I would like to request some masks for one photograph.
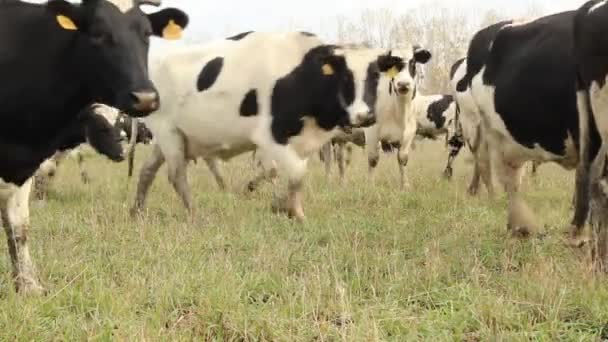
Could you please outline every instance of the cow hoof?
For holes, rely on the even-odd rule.
[[[130,216],[133,220],[134,219],[142,217],[143,213],[143,211],[141,208],[137,207],[132,207],[129,211]]]
[[[273,200],[271,208],[273,213],[278,214],[286,214],[288,213],[287,206],[287,201],[286,197],[275,197]]]
[[[469,187],[467,193],[471,196],[477,196],[479,191],[480,190],[476,187]]]
[[[511,230],[511,234],[513,238],[522,239],[527,239],[531,237],[532,233],[530,232],[533,230],[525,226],[519,226],[512,229]]]
[[[453,175],[453,171],[452,168],[446,168],[443,173],[444,180],[445,179],[449,181],[451,180]]]
[[[25,296],[31,296],[46,295],[46,289],[40,285],[37,280],[31,279],[18,279],[16,285],[16,289],[18,294]]]
[[[256,191],[258,187],[258,185],[257,184],[253,182],[249,182],[246,187],[246,193],[252,193]]]

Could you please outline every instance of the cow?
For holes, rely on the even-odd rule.
[[[608,76],[608,62],[605,57],[608,50],[607,32],[608,5],[606,1],[593,0],[587,2],[579,8],[574,17],[573,36],[573,51],[576,68],[577,82],[576,88],[577,94],[577,107],[579,111],[581,162],[581,184],[590,186],[589,200],[590,211],[588,219],[591,225],[593,238],[592,249],[594,269],[601,272],[608,272],[608,232],[607,228],[608,208],[607,165],[608,149],[608,90],[606,83]],[[576,199],[586,200],[585,195]]]
[[[43,162],[34,177],[33,188],[34,197],[41,201],[46,199],[50,183],[55,176],[59,166],[66,157],[71,156],[77,160],[79,170],[82,182],[87,185],[90,181],[90,177],[85,167],[84,159],[83,144],[90,141],[90,145],[98,153],[105,156],[110,160],[116,162],[120,162],[124,160],[123,150],[120,144],[121,136],[122,131],[116,128],[116,124],[120,115],[125,115],[120,113],[117,109],[101,104],[94,104],[91,109],[90,119],[89,122],[84,122],[80,127],[76,127],[72,135],[58,150],[54,155]]]
[[[479,111],[484,138],[487,142],[492,165],[508,195],[508,229],[514,237],[529,237],[537,228],[535,217],[522,197],[520,186],[524,163],[528,161],[555,162],[567,169],[576,169],[575,200],[574,216],[568,228],[570,244],[581,245],[582,232],[589,208],[589,192],[584,163],[580,163],[579,120],[576,89],[577,77],[573,33],[575,11],[567,11],[527,21],[512,20],[502,21],[485,28],[475,34],[468,48],[466,73],[456,86],[458,92],[468,92]],[[599,139],[593,137],[590,141],[591,156],[597,153]]]
[[[410,186],[405,169],[408,162],[411,146],[417,131],[417,115],[418,111],[415,107],[415,100],[418,95],[418,80],[417,65],[425,65],[431,58],[431,52],[419,46],[409,49],[392,50],[388,57],[400,62],[390,72],[387,76],[382,78],[379,86],[378,99],[376,104],[377,122],[374,126],[365,129],[366,141],[368,154],[369,175],[373,182],[374,174],[374,169],[378,166],[380,145],[384,151],[397,150],[397,159],[400,172],[400,187],[403,189]]]
[[[135,6],[124,13],[107,0],[83,0],[80,5],[61,0],[52,0],[39,5],[15,0],[5,0],[0,3],[0,19],[2,26],[0,33],[0,45],[3,51],[0,55],[0,154],[0,214],[7,237],[8,247],[16,290],[23,294],[43,292],[28,248],[29,212],[29,198],[33,176],[41,164],[69,141],[70,137],[83,123],[92,121],[90,107],[95,102],[105,103],[137,117],[144,117],[159,107],[158,93],[148,76],[147,63],[149,40],[151,35],[177,39],[189,20],[185,12],[175,9],[165,9],[148,15]]]
[[[402,58],[386,55],[385,51],[348,48],[325,44],[315,35],[304,32],[247,32],[225,39],[170,54],[153,72],[153,78],[159,86],[164,107],[144,120],[155,137],[152,155],[141,170],[132,214],[137,214],[143,210],[148,191],[160,166],[166,161],[168,166],[169,179],[191,216],[194,212],[187,180],[187,161],[200,157],[228,159],[257,149],[256,153],[269,171],[275,162],[288,179],[288,193],[273,205],[273,210],[285,213],[301,222],[305,219],[301,198],[303,182],[308,158],[332,138],[341,127],[363,127],[373,124],[378,82],[382,74],[402,65]]]
[[[450,71],[450,83],[452,92],[457,104],[457,119],[454,123],[454,129],[458,132],[455,137],[448,142],[451,151],[446,170],[452,169],[452,163],[462,147],[466,144],[473,158],[473,176],[470,184],[468,188],[468,193],[473,196],[478,194],[481,180],[482,180],[490,198],[494,197],[493,175],[491,167],[487,142],[482,131],[481,119],[481,115],[469,89],[462,91],[457,90],[458,82],[463,79],[466,74],[467,68],[467,62],[466,58],[461,58],[454,63]]]

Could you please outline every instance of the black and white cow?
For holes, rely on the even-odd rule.
[[[592,247],[595,267],[598,271],[608,272],[608,188],[608,89],[607,85],[608,73],[608,1],[593,0],[586,3],[577,11],[574,21],[574,56],[578,74],[577,94],[580,119],[581,143],[581,169],[583,183],[590,181],[590,213],[589,218],[593,231],[594,242]]]
[[[228,159],[254,149],[268,170],[275,161],[289,181],[286,201],[278,207],[299,220],[305,219],[301,203],[302,180],[306,172],[308,158],[330,140],[340,127],[373,125],[377,86],[382,73],[402,63],[401,59],[383,55],[382,51],[351,49],[325,44],[314,35],[299,32],[283,33],[248,32],[203,46],[169,54],[153,73],[153,78],[159,87],[163,103],[161,110],[146,118],[145,122],[155,137],[153,154],[141,171],[133,214],[143,209],[149,188],[160,166],[166,161],[168,165],[169,179],[188,210],[192,212],[191,196],[186,176],[187,161],[199,157]]]
[[[573,169],[579,165],[579,123],[576,92],[577,64],[574,55],[573,27],[576,11],[570,11],[547,16],[527,22],[503,21],[479,31],[472,40],[468,50],[466,75],[457,83],[457,92],[469,91],[474,103],[479,110],[484,138],[488,143],[492,164],[509,196],[508,227],[515,236],[528,236],[537,226],[533,215],[523,199],[519,190],[523,166],[526,161],[556,162],[566,168]],[[579,167],[577,174],[575,209],[574,217],[569,228],[573,244],[577,243],[588,212],[588,181]],[[592,151],[598,148],[591,138]]]
[[[144,116],[159,107],[158,94],[147,73],[147,55],[150,35],[176,38],[189,19],[183,12],[175,9],[167,9],[151,14],[145,14],[136,6],[124,13],[107,0],[84,0],[79,5],[60,0],[55,0],[42,4],[34,4],[13,0],[5,0],[0,3],[0,21],[2,25],[0,32],[0,123],[0,210],[3,226],[6,232],[16,288],[21,293],[40,292],[41,288],[28,246],[29,214],[28,202],[33,175],[43,162],[69,141],[74,131],[90,120],[90,105],[98,101],[119,108],[134,116]]]
[[[427,64],[431,57],[431,53],[419,46],[411,49],[405,49],[393,50],[387,59],[397,66],[392,66],[388,74],[380,80],[377,104],[376,102],[377,123],[373,126],[365,129],[366,141],[368,152],[368,161],[370,177],[373,181],[374,170],[378,164],[380,155],[380,144],[385,152],[394,148],[398,150],[397,157],[400,173],[400,182],[401,188],[409,187],[409,183],[405,169],[417,130],[418,112],[416,99],[418,95],[417,64]]]

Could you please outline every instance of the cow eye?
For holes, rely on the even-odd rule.
[[[101,31],[96,31],[98,32],[92,32],[91,35],[91,40],[96,44],[103,45],[101,44],[106,44],[110,42],[112,38],[111,35],[105,32]]]

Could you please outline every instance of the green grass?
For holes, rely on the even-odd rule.
[[[33,207],[30,246],[49,295],[25,299],[13,293],[6,244],[0,245],[0,340],[134,340],[291,341],[593,341],[608,337],[608,289],[605,278],[591,275],[585,253],[562,246],[562,229],[569,220],[573,176],[550,164],[541,167],[537,181],[525,179],[526,196],[545,228],[546,238],[520,242],[507,238],[504,195],[490,203],[485,195],[472,199],[465,194],[472,168],[460,157],[451,184],[441,179],[445,153],[439,143],[424,143],[413,154],[409,168],[413,189],[403,192],[395,187],[398,175],[395,156],[382,156],[375,187],[368,183],[365,153],[357,149],[344,186],[335,183],[326,184],[318,158],[312,159],[305,189],[306,224],[300,225],[270,212],[273,188],[266,184],[258,194],[244,195],[242,189],[253,173],[247,155],[222,166],[231,190],[220,193],[203,163],[191,167],[189,175],[201,223],[189,224],[180,202],[166,180],[166,170],[162,168],[151,192],[147,215],[141,220],[131,220],[128,214],[136,184],[126,179],[126,165],[111,164],[98,157],[89,158],[88,166],[94,179],[91,185],[80,184],[75,161],[64,162],[45,207]],[[149,150],[139,149],[138,163]]]

